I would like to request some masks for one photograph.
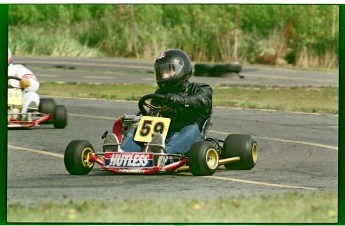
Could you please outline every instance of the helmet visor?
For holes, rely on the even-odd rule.
[[[156,78],[158,82],[168,80],[172,78],[177,74],[178,74],[182,71],[184,64],[183,60],[181,59],[174,59],[170,62],[166,63],[162,63],[155,66],[155,68]]]

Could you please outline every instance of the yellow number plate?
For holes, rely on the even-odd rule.
[[[158,117],[146,116],[142,116],[139,123],[134,139],[135,141],[142,142],[151,142],[152,138],[154,134],[158,133],[162,134],[164,140],[166,138],[171,119],[169,118]]]
[[[22,91],[19,89],[8,89],[8,105],[22,105]]]

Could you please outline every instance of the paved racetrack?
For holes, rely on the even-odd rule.
[[[148,176],[142,175],[116,175],[102,171],[97,167],[87,176],[71,176],[65,169],[63,161],[64,150],[70,141],[78,139],[84,139],[90,141],[96,150],[100,150],[102,143],[101,136],[105,130],[111,130],[114,118],[122,114],[135,114],[137,110],[137,103],[133,102],[81,99],[59,98],[55,97],[56,102],[67,107],[69,115],[69,125],[64,129],[54,129],[52,125],[44,125],[39,128],[31,129],[14,129],[8,131],[8,149],[7,198],[9,204],[19,202],[27,204],[33,204],[45,201],[60,201],[72,199],[77,201],[90,200],[98,200],[103,201],[133,199],[189,199],[206,198],[211,199],[242,194],[246,195],[275,194],[289,191],[306,192],[314,191],[319,192],[332,191],[337,192],[338,185],[338,116],[267,111],[215,108],[213,116],[213,126],[208,135],[212,137],[224,138],[230,133],[246,133],[251,134],[257,139],[259,146],[259,157],[257,165],[251,171],[229,171],[222,167],[213,175],[208,177],[195,177],[187,173]],[[46,75],[56,75],[56,71],[45,68],[40,69]],[[57,78],[46,76],[45,78]]]
[[[71,176],[65,169],[63,161],[64,149],[71,140],[82,139],[90,141],[99,152],[102,144],[101,136],[105,130],[110,130],[115,116],[126,113],[136,113],[137,105],[133,102],[105,101],[66,99],[56,98],[57,103],[66,105],[69,112],[69,125],[64,129],[55,129],[50,125],[44,125],[39,129],[13,130],[8,131],[8,202],[35,203],[45,201],[72,199],[78,201],[93,199],[107,201],[117,199],[178,199],[215,198],[242,194],[249,195],[279,193],[289,191],[337,191],[337,136],[338,116],[317,115],[262,111],[243,110],[216,108],[213,115],[213,126],[208,136],[223,138],[229,133],[249,133],[256,137],[259,145],[259,159],[257,164],[251,171],[228,171],[222,166],[213,176],[205,177],[195,177],[188,174],[142,176],[138,175],[115,175],[101,171],[96,167],[88,176]]]
[[[60,58],[52,57],[48,58],[42,57],[14,57],[15,63],[23,63],[36,73],[41,81],[71,82],[114,83],[138,83],[155,84],[155,78],[153,72],[153,62],[149,61],[142,61],[126,59],[104,59],[82,58]],[[315,71],[307,70],[287,69],[272,67],[264,67],[243,65],[241,74],[245,78],[240,80],[239,76],[213,77],[192,77],[192,81],[204,82],[212,85],[219,84],[240,84],[263,85],[292,86],[329,86],[338,87],[339,77],[337,71]]]

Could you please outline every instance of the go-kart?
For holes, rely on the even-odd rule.
[[[53,124],[54,128],[65,128],[67,124],[67,110],[65,106],[61,105],[57,105],[53,98],[40,98],[40,102],[37,111],[29,111],[26,113],[20,113],[23,105],[23,90],[19,88],[12,87],[9,82],[8,91],[8,128],[24,128],[37,127],[41,124]],[[18,77],[9,76],[8,80],[12,79],[20,81]]]
[[[116,136],[120,144],[123,138],[131,128],[137,127],[134,139],[145,144],[142,152],[123,152],[108,148],[103,146],[102,152],[96,153],[92,144],[85,140],[75,140],[70,142],[65,149],[64,158],[65,167],[71,175],[85,175],[89,173],[96,163],[104,170],[120,174],[147,174],[168,173],[189,170],[194,176],[206,176],[211,175],[222,165],[229,170],[251,170],[256,164],[258,156],[258,147],[257,143],[251,135],[243,134],[230,134],[223,140],[206,137],[208,131],[212,125],[210,119],[206,120],[203,126],[202,131],[203,140],[199,142],[194,143],[186,155],[180,154],[159,153],[151,151],[152,147],[150,141],[155,133],[160,133],[165,139],[170,123],[170,119],[161,117],[161,113],[168,107],[164,103],[164,96],[157,94],[149,94],[142,97],[138,103],[139,108],[142,115],[124,115],[116,119],[113,125],[112,133]],[[164,159],[163,164],[156,164],[154,160],[158,156]],[[152,105],[153,101],[163,103],[159,105]],[[103,138],[108,134],[107,130],[102,137]]]

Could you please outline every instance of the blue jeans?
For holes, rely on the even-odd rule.
[[[203,140],[199,129],[197,125],[193,124],[194,125],[189,125],[183,128],[178,132],[168,132],[167,137],[165,141],[167,145],[165,145],[167,153],[172,154],[186,154],[194,143]],[[126,152],[139,152],[142,150],[143,144],[142,142],[138,142],[134,141],[134,136],[136,131],[136,127],[127,133],[127,135],[123,139],[121,146],[121,149]]]

